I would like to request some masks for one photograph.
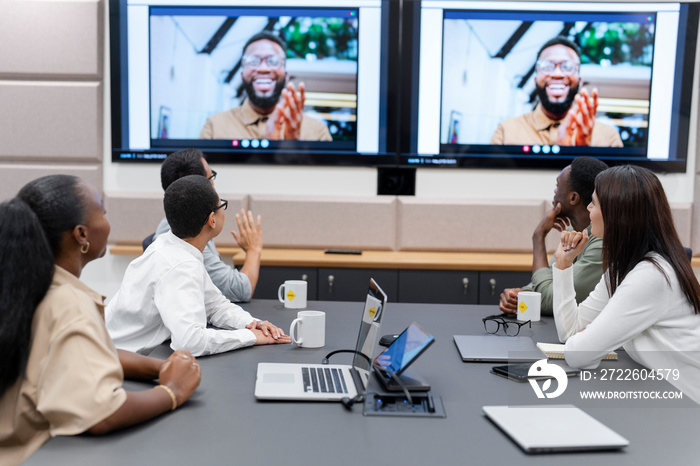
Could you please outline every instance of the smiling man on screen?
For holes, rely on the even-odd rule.
[[[281,38],[268,32],[261,32],[251,37],[244,46],[241,61],[242,68],[241,75],[247,98],[242,105],[224,112],[217,113],[208,118],[200,134],[200,139],[250,139],[332,141],[330,132],[324,123],[311,117],[304,115],[305,87],[303,83],[299,83],[299,93],[293,83],[288,83],[289,77],[285,67],[286,61],[286,47]]]
[[[581,81],[580,70],[580,49],[576,44],[563,37],[556,37],[545,43],[538,53],[534,79],[537,95],[540,102],[532,112],[503,121],[498,126],[491,139],[491,144],[508,145],[534,144],[568,146],[622,147],[622,141],[617,130],[597,120],[598,92],[594,88],[590,96],[585,88],[579,91]]]

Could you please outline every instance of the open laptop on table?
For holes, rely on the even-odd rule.
[[[373,279],[370,279],[369,287],[365,301],[352,365],[324,364],[268,363],[259,363],[256,376],[255,395],[256,399],[283,400],[339,401],[344,397],[352,398],[364,391],[368,381],[371,367],[371,359],[379,340],[381,323],[387,300],[386,295]]]

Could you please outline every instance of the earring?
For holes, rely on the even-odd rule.
[[[90,244],[91,243],[87,242],[81,246],[80,251],[82,254],[86,254],[89,250],[90,246]]]

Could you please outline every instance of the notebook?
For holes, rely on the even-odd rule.
[[[453,338],[461,357],[464,362],[533,362],[546,358],[545,354],[538,348],[535,343],[530,337],[522,336],[512,337],[508,336],[486,335],[454,335]]]
[[[373,279],[370,279],[368,292],[365,301],[352,365],[326,364],[268,363],[258,363],[255,387],[255,397],[259,399],[280,400],[340,401],[343,397],[352,398],[365,390],[371,367],[371,359],[379,340],[381,323],[387,300],[386,295]]]
[[[573,405],[535,405],[533,406],[486,406],[482,408],[487,417],[527,453],[536,453],[599,450],[614,450],[623,448],[629,445],[629,441],[585,412]]]
[[[565,344],[560,344],[546,343],[538,342],[537,347],[546,354],[547,357],[553,359],[565,359]],[[617,360],[619,355],[615,352],[610,352],[601,359],[606,360]]]

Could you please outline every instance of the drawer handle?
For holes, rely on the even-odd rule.
[[[489,283],[491,287],[491,295],[494,296],[495,296],[496,288],[496,279],[492,278],[489,281]]]
[[[328,278],[328,290],[329,294],[332,294],[334,281],[335,277],[333,275],[329,275]]]
[[[308,281],[308,275],[304,273],[303,275],[302,273],[301,280],[306,281]]]
[[[463,289],[463,294],[466,295],[468,291],[469,279],[465,277],[462,279]]]

